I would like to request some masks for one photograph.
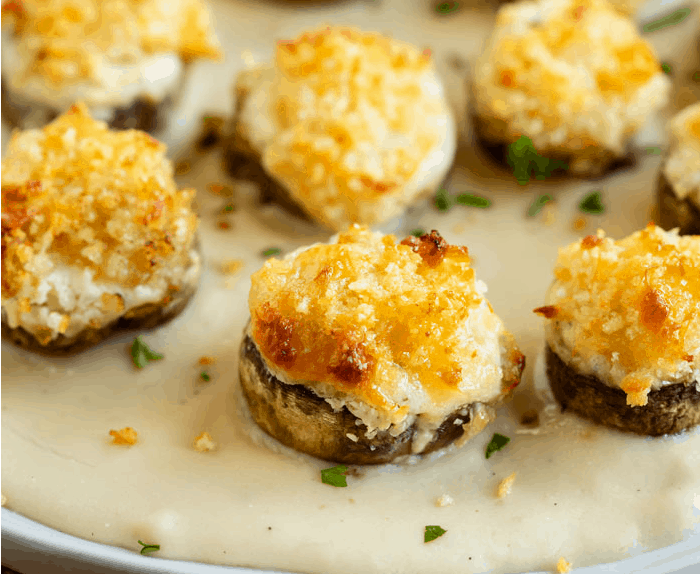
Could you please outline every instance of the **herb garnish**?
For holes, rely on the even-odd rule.
[[[148,553],[154,552],[160,550],[160,545],[156,544],[148,544],[144,543],[140,540],[138,540],[138,543],[143,546],[142,547],[140,554],[144,555]]]
[[[700,82],[700,71],[697,71],[693,73],[692,80],[696,82]]]
[[[662,150],[658,147],[649,147],[645,150],[647,155],[660,155]]]
[[[140,369],[146,366],[148,362],[162,359],[165,356],[150,349],[146,343],[141,338],[141,336],[137,336],[134,340],[131,347],[131,356],[135,366]]]
[[[681,23],[691,12],[691,8],[682,8],[670,14],[648,23],[643,26],[643,32],[648,33],[656,31],[663,28]]]
[[[605,212],[605,207],[602,202],[601,197],[600,191],[595,191],[586,196],[579,204],[579,209],[585,213],[592,214],[601,214]]]
[[[268,257],[280,254],[283,251],[279,248],[275,247],[271,247],[262,251],[262,255],[265,257]]]
[[[234,209],[234,205],[231,203],[229,203],[225,205],[223,209],[224,212],[232,212]]]
[[[321,470],[321,477],[322,483],[337,487],[347,487],[347,482],[345,473],[348,471],[348,467],[344,465],[338,465],[338,466]]]
[[[463,193],[456,196],[451,196],[444,187],[437,191],[434,202],[439,211],[447,211],[455,204],[471,207],[486,208],[490,206],[492,201],[484,197],[472,194]]]
[[[438,525],[426,525],[425,528],[424,539],[424,543],[430,542],[444,535],[447,531]]]
[[[486,459],[490,458],[493,453],[499,451],[503,448],[509,443],[511,439],[504,435],[498,433],[494,433],[493,437],[487,446],[485,453],[485,457]]]
[[[454,1],[450,2],[442,2],[438,3],[435,7],[435,11],[439,14],[447,14],[456,11],[459,7],[459,3]]]
[[[436,194],[435,199],[435,204],[439,211],[447,211],[452,205],[452,199],[449,194],[445,188],[440,188]]]
[[[661,64],[661,67],[662,71],[668,75],[671,75],[673,70],[671,65],[665,62]]]
[[[460,194],[455,198],[455,202],[461,205],[469,206],[471,207],[486,208],[490,206],[491,202],[489,199],[479,196],[471,194]]]
[[[418,228],[411,231],[411,235],[416,237],[420,237],[425,234],[425,231],[422,229]]]
[[[567,169],[568,165],[563,161],[546,158],[539,155],[533,144],[531,139],[523,135],[519,139],[508,146],[507,159],[507,163],[513,168],[515,177],[520,185],[526,185],[529,181],[532,173],[534,170],[535,179],[542,180],[547,177],[551,176],[552,172],[558,169]]]
[[[545,204],[552,200],[551,196],[547,194],[544,194],[537,197],[530,206],[527,213],[529,217],[533,217],[539,213],[543,208]]]
[[[206,382],[209,382],[211,378],[207,371],[201,371],[200,376],[201,379]]]

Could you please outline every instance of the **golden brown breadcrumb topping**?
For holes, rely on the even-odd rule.
[[[598,231],[596,242],[587,237],[560,250],[555,272],[555,281],[547,297],[550,306],[534,310],[553,321],[553,326],[568,347],[574,360],[590,363],[601,358],[606,360],[613,378],[628,395],[628,403],[635,405],[646,405],[648,392],[659,379],[670,381],[686,378],[690,380],[700,372],[700,362],[693,357],[700,357],[700,236],[678,236],[650,224],[646,228],[618,241],[607,238],[602,231]],[[555,313],[543,312],[553,308]]]
[[[140,51],[147,54],[170,52],[177,52],[184,61],[202,57],[218,57],[220,53],[206,6],[201,0],[8,0],[2,3],[2,26],[11,26],[15,35],[34,56],[33,71],[57,83],[93,77],[103,56],[124,64],[132,63]]]
[[[350,393],[381,409],[399,408],[389,398],[389,389],[404,377],[408,386],[422,389],[437,404],[461,395],[483,400],[506,393],[519,382],[524,359],[515,346],[502,361],[501,336],[510,337],[482,294],[484,287],[477,284],[466,248],[449,245],[436,231],[419,239],[397,243],[393,235],[383,236],[354,225],[346,232],[339,235],[336,243],[315,245],[293,253],[281,260],[271,259],[253,276],[249,301],[253,336],[263,356],[290,379],[324,382],[343,392]]]
[[[36,283],[57,261],[95,270],[95,277],[132,287],[144,283],[161,268],[185,262],[197,228],[197,217],[191,208],[195,190],[178,190],[174,182],[171,162],[165,157],[166,147],[145,133],[137,131],[110,131],[103,122],[91,120],[84,105],[77,105],[43,129],[14,132],[2,165],[2,297],[12,297],[28,281]],[[101,301],[105,308],[124,307],[116,294]]]

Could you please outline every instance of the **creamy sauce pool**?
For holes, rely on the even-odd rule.
[[[543,324],[531,310],[543,304],[558,247],[603,226],[613,237],[622,237],[645,225],[651,216],[652,188],[661,158],[645,157],[637,170],[609,177],[602,185],[607,211],[578,232],[571,231],[577,204],[591,184],[559,181],[531,184],[525,191],[481,163],[471,150],[460,150],[458,162],[471,170],[459,170],[450,186],[454,193],[473,188],[494,201],[491,210],[455,208],[445,214],[423,206],[383,229],[403,235],[416,228],[438,229],[450,243],[468,244],[478,277],[489,285],[488,298],[528,358],[524,381],[512,401],[485,432],[464,447],[411,464],[361,468],[348,478],[348,488],[333,488],[320,482],[320,470],[332,465],[290,451],[263,435],[250,421],[238,388],[237,357],[247,313],[248,277],[264,263],[260,251],[277,246],[287,252],[332,235],[276,209],[254,206],[250,187],[242,185],[230,231],[221,231],[216,224],[225,201],[206,192],[206,184],[219,179],[216,156],[202,158],[180,185],[198,185],[205,270],[200,290],[187,310],[171,324],[143,335],[148,344],[166,357],[136,372],[127,351],[134,335],[126,335],[72,359],[47,359],[2,344],[2,490],[9,508],[46,525],[83,538],[139,551],[137,540],[160,544],[162,550],[150,556],[312,573],[506,572],[553,569],[562,555],[576,567],[617,560],[681,540],[697,522],[696,497],[700,492],[700,432],[652,440],[610,431],[559,413],[549,401],[542,364]],[[339,5],[336,18],[359,24],[375,17],[375,29],[394,29],[398,38],[423,38],[442,63],[457,49],[474,54],[480,37],[461,38],[460,31],[474,14],[457,14],[454,19],[426,19],[425,5],[390,12],[391,0],[376,8],[364,8],[355,14]],[[259,30],[272,37],[291,36],[306,25],[330,18],[328,10],[312,21],[307,14],[288,24],[290,16],[280,8],[257,14],[231,0],[215,4],[222,22],[232,23],[235,7],[261,25],[219,30],[223,45],[267,49]],[[554,223],[523,216],[533,199],[543,193],[557,193]],[[132,447],[113,446],[107,432],[127,426],[138,430],[138,443]],[[511,437],[511,442],[487,461],[483,452],[494,431]],[[536,432],[518,423],[523,410],[539,408],[542,424]],[[203,431],[209,432],[218,448],[208,453],[195,452],[191,442]],[[448,532],[430,544],[423,544],[424,527],[436,523]],[[516,472],[511,494],[502,500],[495,496],[499,481]],[[208,384],[201,381],[199,357],[216,357]],[[240,258],[245,264],[235,276],[220,273],[221,262]],[[436,507],[436,500],[445,493],[454,499],[453,506]],[[240,61],[229,63],[231,79]],[[211,109],[204,100],[196,110]],[[215,85],[226,95],[230,87]]]

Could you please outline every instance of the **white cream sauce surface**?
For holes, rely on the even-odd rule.
[[[513,178],[484,162],[469,145],[461,147],[449,191],[478,193],[493,200],[486,210],[458,206],[444,213],[422,204],[382,229],[402,236],[417,228],[438,229],[450,243],[468,245],[478,277],[489,285],[489,300],[529,360],[522,385],[487,430],[464,446],[411,464],[356,468],[344,489],[321,484],[320,470],[333,465],[294,453],[270,440],[250,422],[238,385],[238,349],[246,322],[249,276],[263,264],[262,250],[277,246],[285,252],[329,238],[331,233],[272,206],[259,207],[252,185],[236,185],[236,212],[225,216],[220,213],[227,200],[205,191],[209,182],[228,182],[219,170],[219,155],[192,156],[193,168],[179,183],[198,187],[204,269],[200,290],[184,313],[164,327],[142,334],[147,343],[166,357],[136,371],[128,351],[135,333],[121,336],[74,358],[44,358],[2,343],[2,489],[8,508],[51,527],[82,538],[139,551],[138,540],[161,545],[161,550],[149,556],[317,574],[445,573],[554,571],[562,555],[576,567],[615,561],[688,538],[700,514],[700,431],[653,439],[606,430],[560,412],[549,395],[542,362],[543,324],[531,309],[543,305],[558,247],[603,227],[615,239],[631,233],[653,219],[654,187],[662,156],[643,155],[637,167],[592,183],[559,179],[519,187]],[[462,114],[465,67],[454,59],[471,60],[494,22],[492,12],[465,5],[453,14],[437,16],[430,1],[340,2],[301,11],[273,2],[214,1],[218,32],[227,51],[226,62],[200,66],[166,136],[174,151],[184,154],[204,112],[230,113],[233,76],[245,63],[269,61],[274,41],[326,22],[355,24],[431,47],[455,110]],[[697,34],[697,19],[649,36],[663,60],[671,62],[680,77],[684,64],[674,59]],[[573,230],[580,200],[593,189],[601,189],[607,212],[599,216],[584,216],[584,228]],[[138,443],[130,447],[113,445],[108,431],[128,426],[138,431]],[[509,445],[486,461],[483,452],[494,431],[512,437]],[[525,215],[533,200],[546,192],[556,201],[535,217]],[[191,443],[204,430],[218,446],[213,452],[196,452]],[[519,424],[521,413],[537,408],[541,425],[535,430]],[[427,545],[423,541],[425,525],[440,525],[447,533]],[[515,472],[511,493],[501,500],[495,495],[499,482]],[[235,258],[244,264],[233,276],[222,273],[221,263]],[[435,502],[445,494],[455,499],[451,506],[438,507]],[[213,366],[199,366],[201,356],[215,357]],[[224,217],[232,224],[227,231],[216,225]],[[201,381],[200,371],[207,370],[212,380]]]

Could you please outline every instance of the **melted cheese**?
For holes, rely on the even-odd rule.
[[[666,232],[650,224],[647,228],[619,241],[606,238],[602,231],[560,250],[555,271],[555,280],[547,296],[548,308],[538,310],[549,317],[547,328],[547,342],[563,360],[580,372],[594,375],[609,385],[619,387],[628,394],[628,403],[636,405],[646,405],[648,392],[665,384],[686,383],[700,380],[700,238],[693,236],[679,237],[675,232]]]
[[[318,244],[289,255],[282,260],[271,259],[253,276],[249,302],[252,320],[251,334],[267,364],[284,382],[304,382],[320,395],[343,403],[372,429],[393,427],[397,434],[418,416],[435,429],[447,415],[468,404],[499,402],[518,384],[524,359],[484,296],[485,286],[475,279],[466,248],[450,246],[436,234],[408,239],[397,245],[393,236],[383,236],[355,226],[329,244]]]
[[[674,117],[669,124],[670,146],[667,159],[663,167],[663,173],[678,197],[682,199],[689,198],[700,207],[700,102],[686,108]]]
[[[165,157],[166,147],[141,131],[109,131],[104,123],[92,120],[83,105],[74,108],[43,129],[14,133],[2,165],[2,308],[12,326],[23,325],[33,332],[40,328],[50,328],[52,339],[59,333],[71,333],[91,320],[105,319],[144,302],[161,300],[169,289],[178,289],[182,280],[193,284],[199,273],[199,259],[191,253],[198,220],[191,208],[195,190],[178,190],[174,183],[171,163]]]
[[[433,190],[444,177],[452,162],[456,145],[456,132],[454,121],[445,101],[443,91],[427,52],[422,53],[412,46],[376,34],[362,33],[353,29],[329,28],[277,45],[275,65],[243,73],[237,83],[248,92],[239,117],[239,128],[248,142],[256,149],[267,172],[284,185],[307,212],[331,228],[341,230],[351,223],[373,224],[395,217],[424,192]]]
[[[500,9],[491,42],[479,59],[474,73],[474,109],[476,114],[487,122],[485,138],[510,144],[522,135],[528,136],[540,152],[565,152],[574,156],[570,168],[573,172],[589,170],[589,159],[599,148],[623,156],[630,137],[639,129],[647,117],[665,105],[670,86],[649,43],[640,37],[634,24],[616,11],[606,0],[541,0],[509,4]]]

